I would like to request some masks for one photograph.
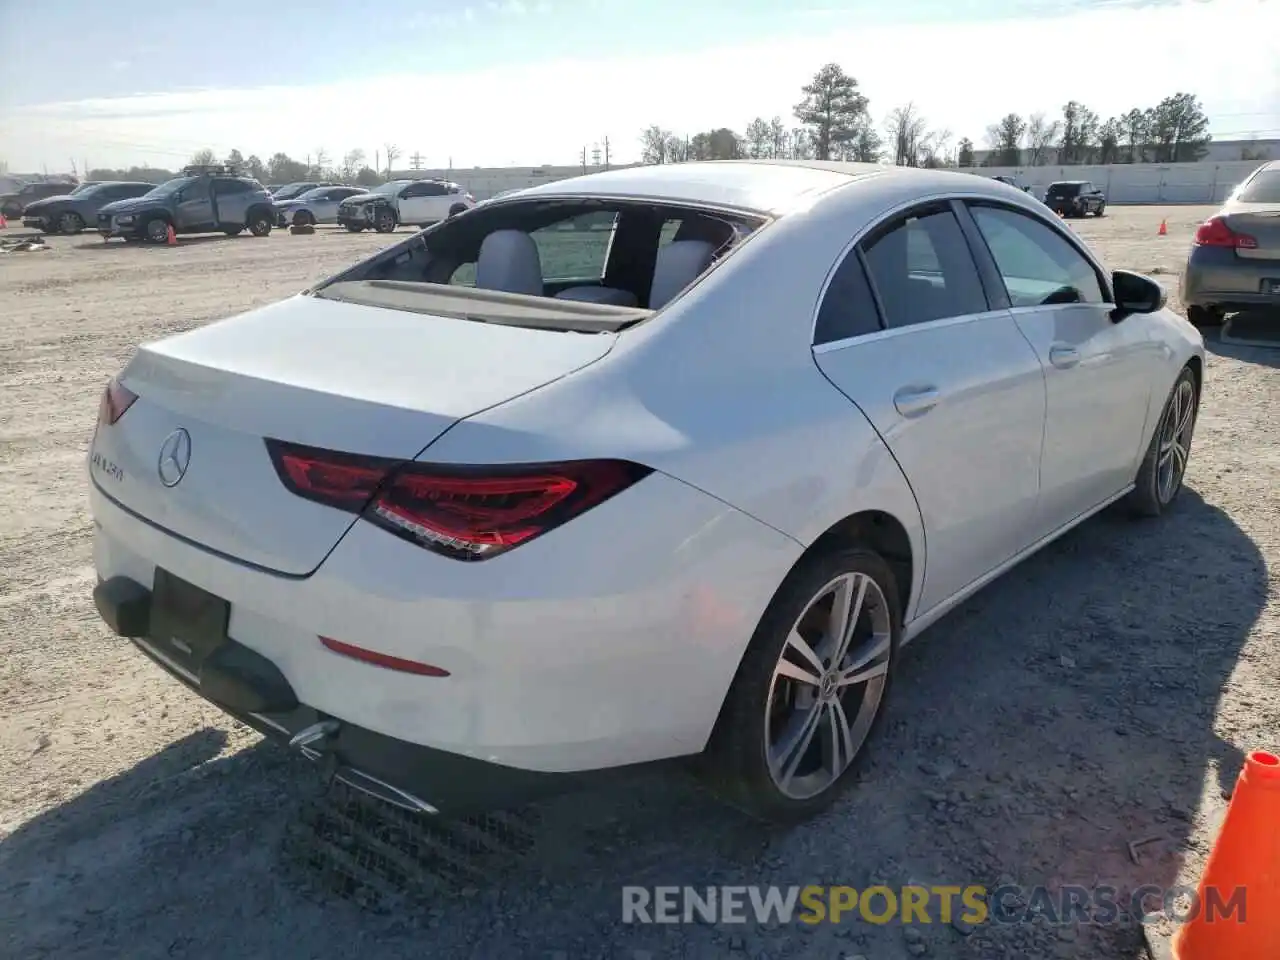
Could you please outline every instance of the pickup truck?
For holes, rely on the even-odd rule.
[[[177,234],[221,232],[233,237],[247,228],[256,237],[266,237],[271,231],[276,219],[270,194],[260,183],[231,169],[189,168],[181,176],[160,185],[144,196],[110,203],[99,209],[97,220],[98,232],[106,239],[113,237],[157,243],[165,243],[170,227]]]
[[[359,232],[369,227],[383,233],[394,231],[397,226],[406,224],[423,227],[452,217],[473,207],[476,202],[473,196],[456,183],[438,180],[393,180],[366,192],[341,201],[337,213],[337,222],[351,232]]]

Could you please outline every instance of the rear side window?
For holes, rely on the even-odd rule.
[[[1261,171],[1246,183],[1237,198],[1239,201],[1254,203],[1280,203],[1280,169]]]
[[[1067,240],[1051,227],[1026,214],[999,207],[972,205],[971,212],[1003,279],[1013,307],[1077,303],[1106,303],[1107,299],[1096,271],[1088,260]]]
[[[248,182],[232,179],[216,179],[214,182],[215,193],[219,195],[230,195],[241,194],[250,192],[252,188]]]
[[[980,313],[989,309],[977,269],[962,231],[950,208],[908,216],[879,231],[863,251],[871,282],[883,309],[885,325],[891,328],[904,327],[946,318]]]
[[[851,250],[838,267],[828,286],[819,309],[815,331],[815,345],[841,340],[881,330],[878,310],[857,250]]]
[[[1077,193],[1078,185],[1074,184],[1059,184],[1051,184],[1047,192],[1049,196],[1064,197],[1073,196]]]

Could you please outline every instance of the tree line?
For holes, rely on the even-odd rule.
[[[280,184],[299,181],[322,180],[372,187],[387,182],[384,174],[367,164],[365,151],[357,148],[348,152],[336,163],[332,163],[326,151],[319,149],[301,161],[279,151],[265,161],[254,155],[245,158],[238,149],[233,149],[220,161],[212,149],[198,150],[190,159],[189,164],[204,166],[222,163],[237,167],[258,181]],[[178,176],[179,172],[155,167],[133,166],[126,169],[95,168],[88,172],[87,180],[121,180],[159,183]],[[394,162],[399,156],[398,148],[389,144],[379,154],[386,158],[388,175]]]
[[[1073,99],[1062,108],[1060,118],[1038,113],[1025,117],[1013,111],[986,129],[987,152],[980,164],[973,141],[965,136],[953,145],[952,131],[932,126],[913,102],[892,109],[878,129],[871,119],[868,98],[860,92],[857,81],[834,62],[824,65],[802,89],[802,99],[793,107],[794,125],[780,117],[753,119],[741,134],[726,126],[683,136],[655,123],[640,134],[642,162],[652,164],[704,160],[781,158],[880,162],[919,167],[1025,166],[1127,163],[1188,163],[1205,157],[1210,139],[1208,119],[1194,94],[1177,92],[1152,107],[1136,108],[1105,121],[1085,105]]]

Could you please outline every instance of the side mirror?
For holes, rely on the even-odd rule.
[[[1148,314],[1161,310],[1167,303],[1167,293],[1157,281],[1147,276],[1129,271],[1119,270],[1113,272],[1112,281],[1116,306],[1112,313],[1112,319],[1117,322],[1132,314]]]

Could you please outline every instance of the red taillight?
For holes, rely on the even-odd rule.
[[[282,482],[296,495],[351,512],[359,512],[365,520],[428,549],[461,560],[485,560],[554,529],[624,490],[652,471],[627,461],[599,460],[523,465],[467,466],[421,464],[327,451],[268,440],[268,448]]]
[[[1233,231],[1223,217],[1216,216],[1200,224],[1194,238],[1194,245],[1201,246],[1226,247],[1236,249],[1257,249],[1257,240],[1252,236]]]
[[[117,379],[113,378],[106,387],[100,401],[99,414],[99,423],[105,425],[111,425],[116,423],[136,400],[137,396],[121,384]]]

